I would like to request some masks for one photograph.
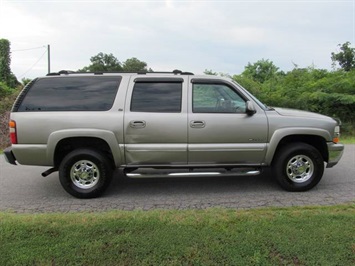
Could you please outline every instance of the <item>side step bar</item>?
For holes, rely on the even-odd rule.
[[[173,169],[169,170],[157,169],[147,169],[138,169],[134,171],[129,172],[125,172],[125,175],[130,178],[169,178],[181,177],[216,176],[252,176],[259,175],[262,171],[259,169],[244,169],[246,168],[240,169],[236,168],[231,170],[221,169],[211,169],[209,172],[208,169],[199,169],[203,171],[198,171],[195,169],[191,171],[184,169]]]

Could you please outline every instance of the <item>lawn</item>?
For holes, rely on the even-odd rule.
[[[196,210],[119,211],[95,213],[44,214],[26,214],[0,213],[0,265],[355,265],[355,203],[340,206],[319,207],[268,208],[249,210],[218,209]]]
[[[341,136],[340,138],[340,142],[344,144],[355,144],[355,136]]]

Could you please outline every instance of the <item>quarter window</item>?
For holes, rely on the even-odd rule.
[[[136,82],[133,90],[131,102],[131,112],[158,112],[173,113],[177,113],[181,112],[182,86],[182,82]]]
[[[246,101],[235,91],[231,88],[225,85],[221,84],[203,84],[193,83],[193,112],[196,113],[245,113],[246,109]]]
[[[29,90],[23,100],[18,110],[19,112],[50,111],[106,111],[111,109],[120,83],[121,77],[115,76],[117,77],[55,77],[39,79]]]

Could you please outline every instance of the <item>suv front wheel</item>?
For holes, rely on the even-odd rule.
[[[101,153],[95,150],[87,149],[77,149],[66,155],[59,166],[59,177],[61,184],[66,191],[73,196],[79,198],[92,198],[100,196],[105,190],[111,182],[113,173],[110,161]]]
[[[324,162],[322,157],[318,150],[309,144],[303,143],[292,143],[281,148],[274,159],[273,168],[273,172],[277,180],[281,187],[288,191],[305,191],[310,189],[317,185],[323,176],[324,168]]]

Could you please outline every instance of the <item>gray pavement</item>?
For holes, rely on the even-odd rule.
[[[64,191],[59,182],[58,173],[54,173],[46,178],[41,177],[41,173],[48,168],[29,166],[14,166],[6,163],[3,155],[0,155],[0,211],[39,213],[46,212],[61,212],[121,210],[130,210],[139,209],[143,210],[160,209],[203,209],[213,207],[224,207],[238,209],[244,209],[268,206],[280,206],[331,205],[351,202],[355,202],[355,145],[346,145],[345,153],[339,164],[333,168],[325,170],[323,178],[317,187],[308,192],[294,193],[283,191],[273,180],[269,170],[265,171],[262,175],[254,177],[212,177],[161,179],[123,179],[116,176],[107,192],[101,198],[86,200],[75,199]]]

